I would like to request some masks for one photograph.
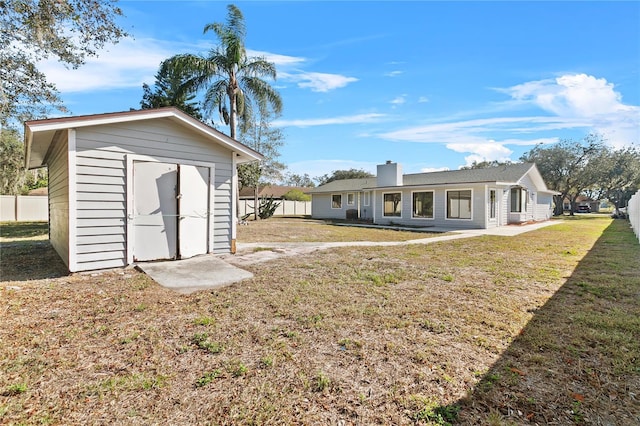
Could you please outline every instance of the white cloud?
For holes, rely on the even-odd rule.
[[[278,54],[269,52],[262,51],[258,51],[247,49],[247,56],[252,57],[264,57],[268,61],[274,64],[278,67],[294,66],[298,66],[306,61],[307,59],[302,57],[298,57]]]
[[[510,95],[516,102],[532,104],[569,122],[582,122],[583,126],[591,131],[602,134],[607,138],[610,144],[617,147],[640,142],[640,106],[627,105],[622,102],[622,95],[615,90],[614,84],[609,82],[605,79],[583,74],[567,74],[556,78],[528,82],[508,88],[499,90]]]
[[[503,116],[454,121],[446,121],[401,129],[379,134],[381,138],[398,141],[443,144],[453,151],[472,154],[465,158],[467,162],[477,161],[508,160],[513,151],[507,146],[528,146],[558,142],[558,136],[548,136],[544,133],[557,133],[568,130],[601,133],[613,147],[618,147],[640,142],[640,107],[623,104],[621,93],[614,91],[614,85],[604,79],[582,74],[567,74],[557,78],[528,82],[505,89],[498,90],[511,96],[511,100],[502,106],[530,106],[543,111],[546,115],[536,115],[536,110],[525,116]],[[502,113],[510,111],[505,108]]]
[[[531,102],[543,109],[561,116],[593,117],[599,115],[629,111],[631,107],[621,104],[621,94],[614,90],[614,85],[603,78],[599,79],[585,74],[578,74],[574,75],[564,75],[555,79],[550,79],[528,82],[503,90],[517,100],[522,100]]]
[[[314,72],[306,72],[300,71],[295,73],[287,72],[280,72],[278,76],[284,80],[295,82],[301,88],[308,88],[315,92],[327,92],[335,89],[344,87],[350,83],[358,81],[358,79],[353,77],[349,77],[337,74],[322,73]]]
[[[38,65],[49,81],[53,82],[62,93],[81,92],[122,88],[141,87],[143,82],[152,83],[159,66],[160,62],[174,54],[172,47],[152,39],[124,39],[119,43],[109,47],[100,53],[98,57],[89,57],[84,65],[77,69],[68,69],[58,62],[54,60],[43,61]]]
[[[418,103],[425,103],[429,102],[429,99],[425,96],[420,96],[418,100]]]
[[[403,94],[399,96],[390,101],[391,104],[396,105],[401,105],[405,103],[406,101],[406,94]]]
[[[195,53],[206,51],[212,47],[210,42],[185,44],[146,38],[135,39],[124,39],[100,52],[98,57],[87,58],[86,63],[77,70],[71,70],[54,60],[42,61],[39,65],[40,70],[46,74],[49,81],[53,82],[62,93],[81,92],[136,87],[141,87],[143,82],[153,84],[160,62],[178,53],[190,52]],[[260,56],[275,64],[278,70],[278,80],[294,82],[301,88],[308,88],[316,92],[325,92],[343,87],[359,80],[356,78],[337,74],[291,70],[305,64],[307,58],[247,49],[248,56]]]
[[[496,117],[498,118],[477,119],[453,122],[445,122],[407,128],[377,135],[382,138],[400,141],[427,143],[449,143],[453,144],[468,143],[485,143],[491,138],[483,135],[487,133],[498,134],[510,132],[513,125],[523,126],[528,123],[544,121],[544,118],[536,117]],[[521,139],[509,137],[510,143],[521,145],[535,145],[539,138],[528,139],[528,138]],[[557,120],[550,118],[551,123]]]
[[[471,165],[474,161],[478,162],[489,161],[509,161],[513,151],[505,147],[504,144],[493,141],[489,141],[485,143],[461,143],[447,144],[446,147],[456,152],[463,153],[473,153],[465,158],[467,165]]]
[[[305,127],[329,125],[344,124],[355,124],[376,122],[387,115],[383,114],[373,113],[368,113],[366,114],[360,114],[348,116],[344,116],[320,118],[306,119],[282,120],[276,120],[271,124],[276,127],[285,127],[289,126],[294,127]]]
[[[432,172],[447,171],[451,170],[447,167],[441,167],[437,168],[431,167],[420,168],[420,172],[425,173]]]
[[[390,77],[395,77],[400,75],[403,74],[403,71],[397,70],[395,70],[384,74],[385,76]]]

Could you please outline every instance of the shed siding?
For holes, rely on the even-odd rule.
[[[229,252],[231,245],[231,182],[232,170],[231,151],[226,148],[204,141],[192,130],[178,126],[167,118],[145,121],[103,125],[77,129],[76,137],[77,163],[75,171],[77,177],[78,221],[77,229],[78,271],[123,266],[127,265],[126,240],[127,214],[126,209],[126,154],[141,155],[160,160],[173,159],[178,163],[182,160],[215,164],[214,225],[214,252],[224,253]]]
[[[58,132],[53,140],[51,150],[48,155],[47,162],[49,173],[49,186],[48,190],[49,206],[49,218],[50,240],[51,244],[62,259],[67,267],[69,267],[69,186],[68,163],[68,142],[66,136],[66,132]]]

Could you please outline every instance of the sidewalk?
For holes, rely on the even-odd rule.
[[[444,232],[448,234],[427,238],[421,238],[405,241],[383,242],[320,242],[298,243],[238,243],[238,253],[234,255],[203,255],[184,260],[157,262],[142,262],[137,264],[138,268],[142,270],[161,285],[180,293],[187,294],[201,290],[223,287],[245,279],[251,278],[253,274],[241,268],[286,256],[302,255],[322,250],[338,247],[349,247],[394,246],[414,244],[426,244],[474,237],[482,235],[514,236],[544,227],[560,223],[562,221],[549,221],[529,225],[517,226],[509,226],[487,230],[458,230],[439,228],[431,228],[430,232]]]
[[[429,232],[448,233],[444,235],[435,237],[419,238],[405,241],[383,242],[319,242],[297,243],[276,242],[272,243],[237,243],[238,252],[234,255],[227,255],[219,256],[227,263],[240,267],[276,259],[285,256],[291,256],[307,254],[319,250],[323,250],[338,247],[396,246],[414,244],[426,244],[474,237],[483,235],[506,236],[510,237],[549,226],[558,224],[563,222],[554,220],[524,225],[512,225],[489,229],[476,229],[464,230],[448,228],[428,228]]]

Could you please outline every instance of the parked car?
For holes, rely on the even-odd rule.
[[[591,211],[591,210],[590,206],[586,205],[580,205],[576,207],[576,212],[581,213],[590,213]]]

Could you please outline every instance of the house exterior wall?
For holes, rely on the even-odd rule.
[[[232,227],[232,154],[230,150],[202,140],[195,132],[179,126],[167,119],[156,119],[78,128],[76,132],[75,170],[77,185],[77,271],[123,266],[127,264],[127,169],[127,155],[143,156],[160,161],[193,161],[215,164],[213,225],[214,253],[228,253],[231,249]]]
[[[537,201],[535,205],[535,215],[534,220],[539,221],[549,220],[553,215],[553,195],[545,193],[537,193]]]
[[[538,193],[536,188],[531,178],[526,174],[519,182],[522,188],[526,190],[527,201],[525,210],[524,207],[521,213],[517,213],[511,212],[511,193],[509,188],[507,195],[508,201],[506,206],[509,217],[509,223],[522,223],[530,221],[541,221],[551,219],[553,212],[553,198],[552,194],[544,193]]]
[[[371,183],[346,180],[342,183],[333,181],[328,188],[318,188],[327,192],[313,193],[312,217],[342,219],[346,217],[346,211],[350,206],[346,206],[347,188],[360,188],[353,191],[360,191],[358,206],[361,218],[371,217],[374,223],[382,225],[394,224],[399,225],[469,229],[478,229],[498,227],[514,223],[547,220],[552,216],[553,191],[547,191],[536,167],[529,165],[521,165],[505,174],[505,168],[492,171],[467,172],[448,176],[442,175],[427,176],[403,175],[401,180],[398,176],[398,165],[389,162],[378,166],[378,173],[377,184],[388,181],[388,185],[369,190]],[[461,190],[471,191],[471,218],[463,218],[464,214],[459,218],[448,217],[447,194]],[[433,217],[413,217],[413,194],[418,191],[433,192]],[[385,194],[396,194],[401,193],[400,214],[384,216]],[[511,211],[512,188],[519,190],[520,211]],[[341,208],[331,209],[331,195],[342,195],[343,201]],[[491,218],[491,191],[495,191],[495,218]],[[370,206],[364,206],[364,194],[369,191]],[[466,213],[466,202],[462,199],[459,205],[461,213]],[[328,192],[331,188],[335,189],[332,193]]]
[[[500,204],[499,202],[500,215],[499,220],[500,226],[504,226],[509,223],[510,205],[510,188],[506,187],[499,190],[500,194]]]
[[[47,159],[49,173],[48,174],[49,221],[50,237],[50,242],[67,267],[69,267],[69,180],[69,157],[67,132],[58,132],[55,137]]]
[[[397,224],[415,226],[426,226],[466,228],[473,229],[484,228],[487,208],[485,194],[485,184],[462,184],[433,187],[400,187],[392,189],[375,190],[375,215],[374,222],[378,224]],[[447,192],[453,190],[472,190],[471,219],[451,219],[447,218],[446,202]],[[412,193],[418,191],[433,191],[434,195],[433,203],[434,211],[434,219],[412,218],[413,198]],[[402,205],[400,217],[385,217],[383,207],[384,193],[402,192]]]
[[[493,228],[501,226],[502,189],[496,186],[489,185],[485,187],[485,213],[484,211],[485,218],[486,228]],[[491,210],[490,191],[495,191],[495,218],[491,218],[490,214]]]
[[[331,219],[335,219],[342,220],[347,219],[347,210],[358,210],[358,219],[368,220],[373,219],[373,191],[345,191],[341,192],[312,194],[311,211],[312,218]],[[332,199],[333,195],[340,195],[342,198],[342,204],[341,208],[332,208]],[[353,194],[354,203],[350,206],[348,203],[349,194]],[[365,192],[368,192],[369,201],[368,205],[365,205]]]
[[[360,201],[360,219],[367,220],[373,220],[374,200],[373,191],[364,191],[359,193]]]
[[[347,203],[347,193],[337,192],[332,194],[328,193],[316,194],[312,194],[312,204],[311,202],[312,217],[324,219],[346,219]],[[341,208],[332,208],[332,195],[342,195],[342,204]],[[353,208],[353,206],[348,206],[349,208]]]

